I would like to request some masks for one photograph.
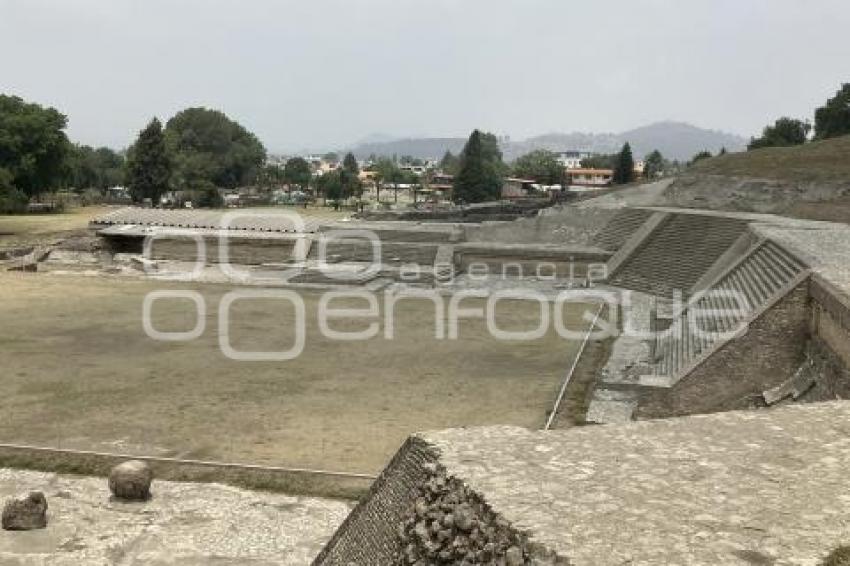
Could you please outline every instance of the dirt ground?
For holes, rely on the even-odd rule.
[[[301,293],[305,303],[307,337],[302,355],[292,361],[234,361],[221,354],[217,329],[220,300],[231,287],[182,284],[175,288],[199,290],[207,307],[205,333],[191,342],[159,342],[148,337],[142,327],[143,299],[148,292],[178,285],[130,278],[43,274],[1,273],[0,278],[0,372],[0,443],[17,443],[359,472],[378,472],[410,432],[468,425],[510,424],[539,428],[579,345],[560,338],[551,327],[546,337],[530,342],[502,342],[490,336],[483,320],[461,320],[459,340],[434,339],[434,304],[423,300],[404,300],[396,308],[394,340],[379,335],[366,341],[339,342],[322,336],[317,325],[318,293]],[[293,309],[278,301],[236,301],[231,310],[231,342],[239,350],[287,350],[294,342]],[[151,313],[154,328],[172,332],[192,328],[196,320],[193,304],[186,300],[157,301]],[[507,330],[533,328],[539,319],[539,307],[520,302],[500,302],[496,321]],[[585,306],[573,305],[565,315],[570,328],[586,328],[580,318]],[[329,325],[336,330],[364,329],[370,321],[336,320]],[[462,306],[473,307],[476,299],[466,299]]]
[[[96,216],[108,211],[111,207],[99,206],[73,208],[69,212],[54,214],[0,215],[0,249],[22,246],[49,245],[62,238],[85,232],[90,220]]]
[[[87,233],[88,223],[97,216],[122,207],[117,205],[95,206],[73,208],[66,212],[53,214],[0,215],[0,250],[8,248],[39,245],[51,245],[64,238]],[[332,222],[352,216],[352,211],[336,211],[329,207],[311,206],[307,208],[295,207],[268,207],[239,209],[243,212],[257,211],[265,213],[277,211],[295,211],[299,214],[314,220]]]

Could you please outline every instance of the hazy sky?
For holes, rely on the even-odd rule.
[[[518,138],[553,131],[620,131],[659,120],[674,119],[749,136],[780,115],[805,117],[850,78],[850,2],[846,0],[69,0],[0,0],[0,91],[53,106],[69,116],[71,139],[89,144],[125,147],[154,114],[165,120],[183,107],[201,105],[221,109],[256,133],[271,151],[326,146],[341,147],[371,134],[447,136],[466,135],[474,126]]]

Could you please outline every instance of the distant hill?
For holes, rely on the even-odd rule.
[[[378,142],[362,143],[356,146],[351,150],[358,159],[365,159],[372,155],[392,157],[394,155],[401,157],[407,155],[422,159],[434,158],[439,159],[449,150],[456,154],[462,150],[467,139],[461,138],[413,138],[409,139],[401,139],[385,142]]]
[[[610,153],[618,151],[626,140],[631,144],[635,155],[641,158],[656,148],[668,159],[688,160],[700,151],[707,150],[717,153],[723,146],[730,152],[744,150],[747,140],[739,136],[676,122],[660,122],[618,134],[608,133],[552,133],[534,137],[526,140],[503,143],[502,148],[506,160],[510,161],[535,149],[547,149],[555,151],[576,150]],[[408,155],[424,159],[441,157],[447,149],[456,154],[463,149],[465,138],[416,138],[358,144],[352,150],[358,158],[366,158],[371,155],[397,156]]]

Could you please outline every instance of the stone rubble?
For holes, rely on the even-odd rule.
[[[39,491],[32,491],[26,494],[7,500],[2,511],[2,529],[9,531],[27,531],[47,528],[47,514],[48,503],[43,493]]]
[[[433,463],[426,463],[422,466],[428,471],[429,479],[418,487],[417,496],[406,520],[399,528],[400,550],[394,564],[420,566],[446,564],[457,564],[461,565],[484,564],[503,566],[519,566],[529,564],[545,564],[530,558],[526,537],[511,527],[509,523],[492,511],[482,499],[456,478],[447,476],[445,468]]]

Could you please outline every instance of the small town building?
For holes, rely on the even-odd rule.
[[[600,187],[607,186],[611,184],[613,180],[613,169],[583,169],[576,169],[568,170],[567,173],[571,185],[583,186]]]
[[[532,179],[510,178],[505,178],[502,186],[501,197],[505,199],[525,198],[536,191],[535,187],[536,181]]]

